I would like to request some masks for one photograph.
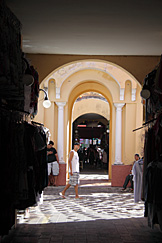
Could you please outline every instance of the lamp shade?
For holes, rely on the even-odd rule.
[[[149,99],[151,94],[149,85],[148,85],[145,83],[140,94],[143,99]]]
[[[140,94],[143,99],[147,99],[150,98],[150,91],[147,89],[143,89]]]
[[[47,93],[44,89],[39,89],[39,91],[43,91],[45,95],[45,97],[43,103],[44,108],[49,108],[51,106],[51,102],[48,98]]]
[[[51,105],[51,101],[47,99],[46,98],[43,102],[44,109],[45,108],[49,108]]]
[[[24,84],[27,86],[31,86],[34,82],[34,79],[32,75],[28,74],[24,74],[22,79]]]

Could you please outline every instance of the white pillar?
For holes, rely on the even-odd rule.
[[[121,152],[122,146],[121,148],[122,138],[122,107],[126,104],[122,103],[114,103],[114,105],[116,108],[116,126],[115,143],[115,160],[114,164],[117,165],[123,164],[121,160]]]
[[[66,103],[67,102],[56,102],[56,104],[58,107],[58,126],[57,143],[57,151],[59,159],[59,163],[65,163],[63,159],[64,149],[64,107]]]

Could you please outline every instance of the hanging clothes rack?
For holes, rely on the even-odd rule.
[[[10,107],[5,106],[1,105],[3,106],[0,106],[0,109],[3,110],[12,112],[16,112],[28,115],[30,115],[30,113],[26,111],[14,109]]]
[[[32,121],[31,122],[33,125],[35,124],[36,125],[44,126],[44,124],[38,122]]]
[[[142,127],[137,128],[132,131],[133,132],[137,131],[138,130],[142,129],[147,125],[148,125],[158,119],[156,118],[153,119],[148,121],[142,124]]]
[[[162,182],[162,166],[161,162],[162,146],[161,147],[162,141],[162,128],[161,123],[162,119],[162,54],[161,56],[160,63],[156,66],[154,70],[147,75],[144,81],[143,90],[147,90],[150,91],[150,96],[146,98],[145,113],[146,121],[141,128],[136,129],[132,131],[138,130],[150,124],[148,131],[145,132],[144,154],[143,177],[143,182],[142,199],[145,203],[144,212],[144,216],[148,218],[148,226],[153,229],[155,224],[159,224],[160,229],[162,230],[162,200],[161,195],[160,186]],[[147,121],[150,116],[151,120]]]

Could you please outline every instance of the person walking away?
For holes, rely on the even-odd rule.
[[[124,183],[122,190],[123,191],[125,191],[127,186],[130,180],[131,186],[131,192],[133,192],[133,177],[132,170],[131,170],[129,175],[127,175],[127,176]],[[132,169],[134,164],[134,163],[140,159],[140,158],[139,154],[135,154],[135,160],[132,165]]]
[[[57,183],[57,177],[59,173],[59,160],[58,155],[56,149],[52,146],[54,146],[54,142],[52,141],[51,140],[47,146],[47,150],[48,162],[48,178],[50,175],[52,170],[52,173],[54,177],[54,181],[53,183],[55,187]],[[50,179],[49,177],[49,183],[47,184],[50,184]]]
[[[59,193],[63,199],[64,197],[65,199],[65,194],[67,190],[71,185],[74,186],[75,192],[75,197],[76,199],[80,199],[81,198],[78,194],[79,175],[79,157],[77,151],[79,150],[80,146],[81,145],[77,142],[74,143],[74,148],[75,149],[71,150],[69,157],[69,164],[70,174],[70,178],[69,182],[65,187],[63,191]]]

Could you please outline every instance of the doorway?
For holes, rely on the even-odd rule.
[[[108,179],[109,157],[109,137],[110,113],[110,109],[109,104],[105,97],[99,93],[90,91],[85,93],[84,93],[79,96],[74,103],[73,110],[72,136],[72,148],[75,141],[79,142],[81,146],[78,152],[79,156],[81,176],[84,174],[92,179],[96,175],[102,179]]]

